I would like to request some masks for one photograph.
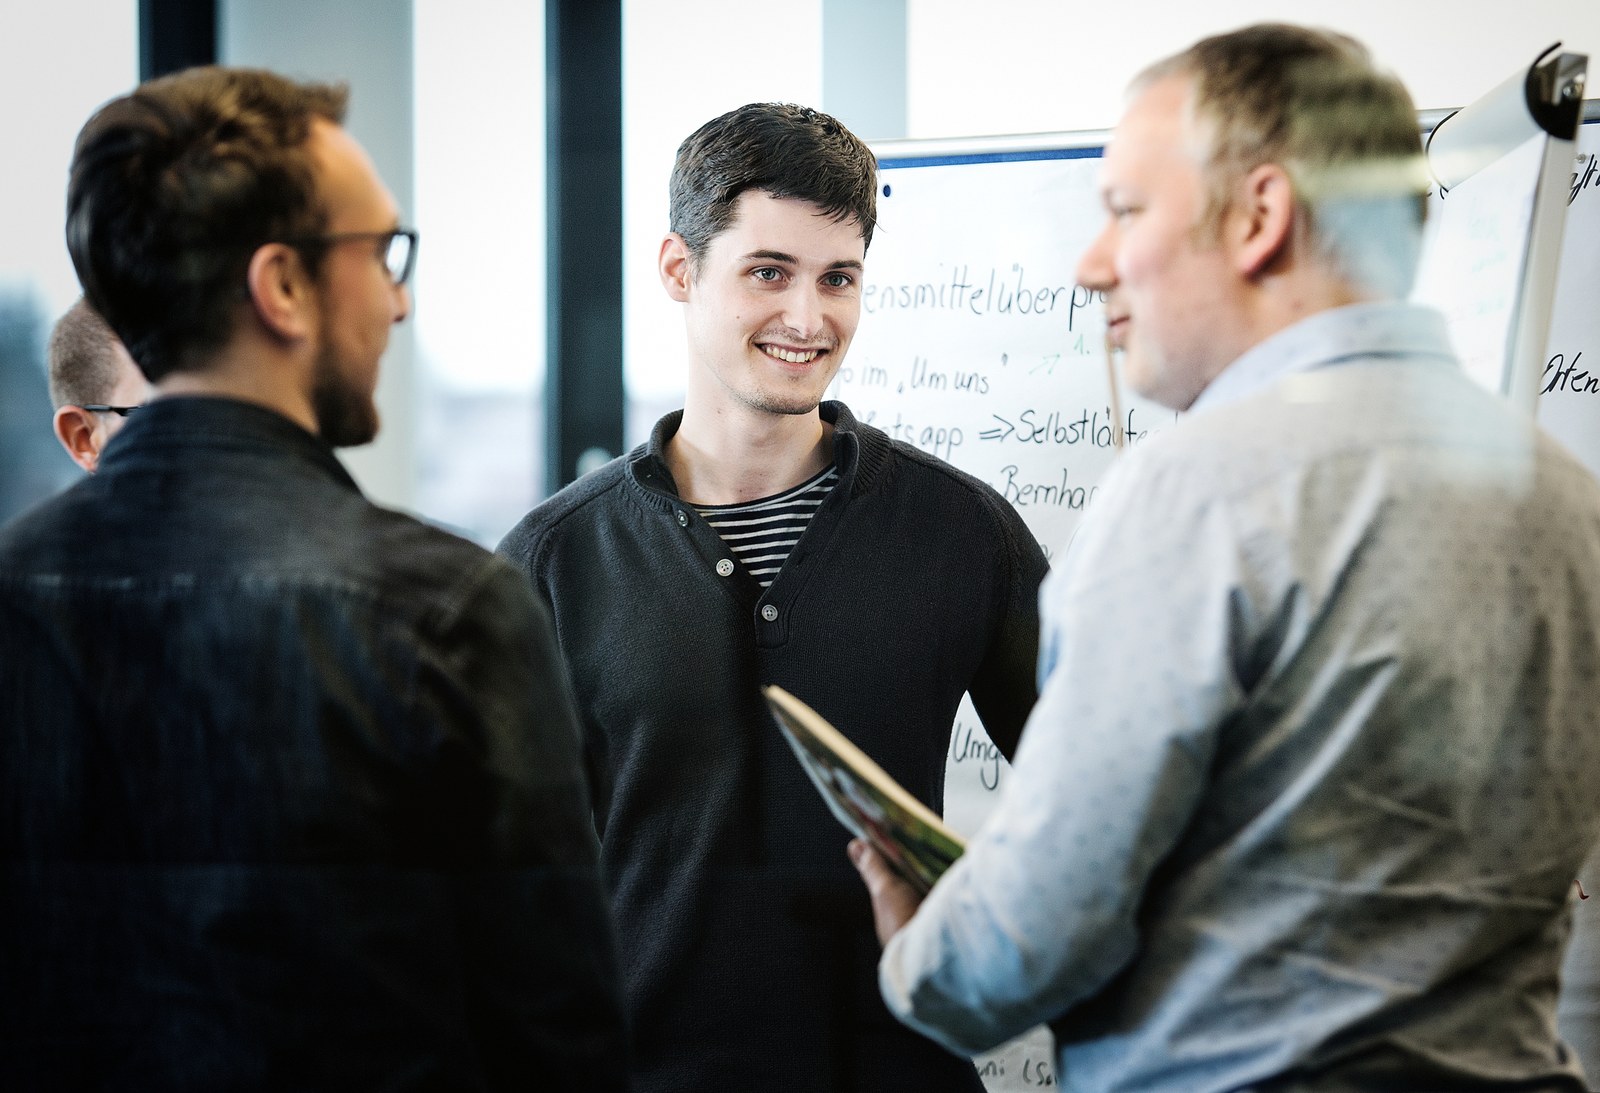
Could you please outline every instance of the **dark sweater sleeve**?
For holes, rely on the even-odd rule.
[[[1041,548],[1019,515],[1005,500],[996,495],[990,499],[997,519],[1001,543],[996,555],[1004,569],[1004,583],[997,600],[998,615],[991,645],[969,689],[975,707],[991,739],[1009,761],[1013,757],[1021,732],[1037,698],[1037,665],[1039,642],[1039,589],[1049,566]]]
[[[511,530],[496,548],[496,552],[524,575],[529,585],[552,620],[557,617],[554,594],[545,568],[549,553],[559,540],[558,521],[547,524],[545,509],[536,509]],[[577,710],[580,733],[581,758],[594,824],[598,833],[611,796],[611,769],[602,734],[585,730],[584,713],[581,709]],[[571,668],[560,645],[559,631],[556,635],[557,651],[570,678]]]
[[[625,1089],[627,1058],[614,934],[598,871],[598,849],[579,757],[579,732],[565,671],[547,613],[512,566],[491,558],[456,617],[442,628],[435,658],[418,679],[419,699],[441,727],[446,783],[440,825],[449,828],[455,861],[453,895],[466,978],[464,990],[469,1019],[490,1087],[595,1090]]]

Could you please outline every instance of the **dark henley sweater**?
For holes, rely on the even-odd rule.
[[[877,945],[865,892],[843,852],[848,838],[788,750],[763,703],[759,685],[775,682],[814,706],[920,799],[940,809],[949,734],[963,692],[969,691],[993,740],[1010,755],[1036,695],[1037,593],[1047,562],[1016,512],[990,486],[853,418],[842,404],[829,402],[821,416],[833,424],[839,480],[767,590],[736,564],[718,534],[678,495],[662,455],[682,413],[664,417],[646,445],[578,481],[528,514],[499,549],[527,572],[550,605],[575,689],[592,773],[604,871],[619,929],[622,967],[635,1044],[637,1088],[644,1091],[861,1091],[981,1089],[972,1066],[900,1026],[884,1008],[876,984]]]

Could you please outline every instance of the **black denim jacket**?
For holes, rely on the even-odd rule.
[[[366,501],[324,442],[262,407],[215,399],[173,398],[151,402],[108,447],[99,473],[0,530],[0,1088],[331,1089],[621,1088],[626,1066],[612,935],[605,909],[569,691],[548,620],[519,573],[484,550]]]

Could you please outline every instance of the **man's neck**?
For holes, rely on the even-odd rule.
[[[300,384],[295,381],[296,373],[289,361],[253,351],[253,347],[234,344],[226,347],[199,369],[171,372],[155,385],[156,396],[185,395],[226,398],[255,404],[280,414],[315,435],[320,431],[308,397]]]
[[[1251,307],[1246,316],[1244,350],[1315,314],[1356,303],[1369,302],[1379,298],[1370,290],[1346,277],[1342,272],[1324,262],[1302,260],[1291,264],[1283,271],[1263,277],[1258,283],[1259,290],[1251,298]]]
[[[819,474],[833,460],[833,431],[816,410],[804,415],[783,415],[749,411],[726,416],[699,414],[691,402],[685,408],[680,427],[666,444],[665,457],[682,499],[698,505],[739,504],[778,494]]]

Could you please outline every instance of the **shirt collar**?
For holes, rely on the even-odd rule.
[[[841,481],[852,482],[851,494],[860,493],[874,480],[887,461],[890,442],[881,431],[859,422],[843,402],[828,400],[819,405],[820,418],[834,428],[834,464],[839,470]],[[683,410],[673,410],[658,420],[645,444],[634,450],[629,457],[630,472],[637,483],[677,496],[677,490],[665,458],[666,446],[681,424]]]
[[[99,466],[102,473],[149,458],[178,456],[199,461],[212,457],[205,454],[227,451],[267,453],[314,467],[317,472],[359,494],[360,489],[326,442],[277,412],[249,402],[214,396],[175,395],[157,398],[145,403],[107,445]]]
[[[1357,303],[1318,312],[1274,334],[1242,354],[1203,390],[1192,406],[1191,412],[1232,403],[1272,384],[1286,375],[1355,359],[1394,358],[1436,358],[1442,363],[1455,363],[1442,313],[1402,302]]]

